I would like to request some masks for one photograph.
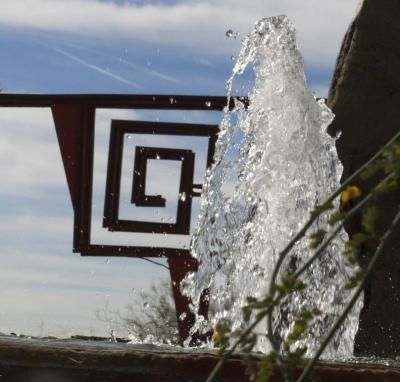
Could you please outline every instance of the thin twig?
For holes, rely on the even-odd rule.
[[[265,317],[270,309],[273,307],[271,306],[266,312],[258,317],[241,335],[232,346],[223,356],[219,361],[207,378],[206,382],[213,382],[217,376],[220,370],[226,361],[233,353],[239,345],[252,331]]]
[[[272,276],[269,289],[273,291],[276,281],[280,268],[289,252],[293,247],[305,234],[319,216],[318,214],[312,216],[303,226],[300,230],[280,253],[275,267]],[[331,195],[322,205],[325,205],[330,203],[350,184],[368,167],[379,158],[383,151],[397,140],[400,138],[400,131],[391,139],[367,162],[363,165],[343,182],[341,186],[334,191]],[[234,352],[239,345],[251,332],[266,315],[270,315],[273,309],[273,304],[265,313],[257,318],[239,338],[229,350],[224,355],[214,368],[205,382],[213,382],[226,361]],[[278,297],[278,302],[281,300]]]
[[[291,382],[292,380],[284,364],[283,359],[280,353],[280,350],[273,336],[273,324],[272,320],[273,316],[273,311],[275,306],[273,305],[267,315],[267,337],[270,343],[272,348],[276,355],[276,359],[278,368],[285,382]]]
[[[343,323],[349,313],[358,299],[366,284],[380,256],[385,245],[387,240],[392,233],[394,228],[400,220],[400,204],[397,213],[390,226],[385,233],[381,239],[380,243],[371,260],[364,275],[362,282],[357,289],[352,298],[344,310],[341,315],[335,323],[322,343],[319,349],[313,358],[309,362],[297,381],[298,382],[304,382],[308,376],[317,361],[329,343],[336,332]]]
[[[335,190],[332,194],[322,205],[326,205],[333,202],[334,199],[350,184],[368,167],[374,162],[378,159],[385,149],[392,144],[398,139],[400,138],[400,130],[396,135],[385,144],[370,160],[363,165],[355,172],[349,177],[344,182],[340,187]],[[302,228],[288,244],[281,252],[280,254],[270,282],[270,291],[274,287],[280,268],[287,255],[295,244],[304,236],[306,232],[314,222],[319,216],[319,214],[316,214],[307,221]]]
[[[390,180],[395,176],[391,174],[385,178],[376,186],[374,188],[372,192],[370,193],[361,201],[347,213],[345,217],[341,222],[331,234],[318,248],[313,256],[298,270],[294,273],[294,277],[297,278],[306,271],[306,270],[315,260],[326,248],[343,227],[345,223],[359,211],[369,202],[373,199],[374,195],[373,194],[381,185]]]
[[[370,202],[373,197],[373,192],[371,192],[361,201],[347,213],[345,217],[341,222],[329,236],[324,241],[317,249],[313,256],[298,270],[294,273],[293,277],[297,279],[299,277],[306,271],[309,267],[323,252],[332,240],[333,240],[343,227],[346,222],[351,218],[369,202]],[[279,350],[277,345],[273,337],[273,324],[272,326],[274,308],[276,308],[276,305],[272,307],[272,308],[267,315],[267,336],[269,340],[274,351],[279,354]],[[389,181],[395,175],[390,174],[377,185],[374,190],[378,189],[379,186],[385,182]],[[280,364],[278,364],[278,368],[279,368],[283,377],[286,378],[281,357],[279,357]],[[269,289],[269,294],[272,295],[273,289]]]

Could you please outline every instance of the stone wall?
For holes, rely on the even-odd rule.
[[[338,155],[344,166],[343,180],[345,179],[375,153],[400,129],[400,0],[364,0],[345,37],[338,59],[328,98],[328,104],[337,116],[328,131],[333,135],[342,133],[337,142]],[[355,355],[372,355],[388,357],[400,356],[400,227],[397,227],[384,251],[383,257],[376,269],[365,292],[364,307],[360,316],[359,330],[356,337]],[[399,197],[394,196],[386,199],[382,206],[383,217],[382,228],[386,226],[398,208]],[[356,219],[346,227],[350,234],[357,232],[359,224]],[[365,248],[365,265],[374,248],[372,244]],[[363,188],[364,193],[373,186],[373,181],[359,185]]]

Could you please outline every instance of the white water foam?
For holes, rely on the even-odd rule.
[[[338,186],[342,168],[338,160],[333,138],[325,132],[334,117],[323,101],[318,101],[306,85],[303,59],[296,45],[296,30],[286,15],[264,19],[257,22],[254,29],[245,39],[228,84],[228,99],[230,99],[234,79],[251,66],[256,79],[249,97],[249,108],[237,101],[233,111],[225,111],[216,150],[215,163],[208,173],[202,198],[201,217],[192,241],[192,254],[200,263],[198,272],[189,275],[182,285],[182,290],[193,300],[193,310],[197,312],[201,293],[205,288],[210,288],[210,301],[214,312],[209,318],[199,317],[193,330],[207,331],[221,319],[229,320],[234,329],[243,327],[242,310],[248,296],[260,297],[266,294],[268,285],[278,254],[309,217],[309,213],[317,203],[321,202]],[[274,319],[277,338],[284,338],[290,328],[297,313],[305,305],[319,308],[324,314],[314,322],[304,343],[308,348],[308,355],[312,355],[350,296],[343,287],[350,275],[342,254],[344,231],[328,248],[303,277],[309,287],[305,292],[295,294]],[[352,355],[354,337],[358,323],[359,303],[324,354],[325,358],[341,359]],[[299,267],[310,255],[307,239],[296,244],[290,257],[283,267],[283,272],[290,272]],[[262,335],[257,350],[268,351],[269,347]],[[325,223],[323,217],[319,222],[320,227]]]

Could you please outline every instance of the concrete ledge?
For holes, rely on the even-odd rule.
[[[196,350],[190,352],[168,347],[161,347],[149,345],[131,345],[93,341],[65,340],[52,340],[0,337],[0,382],[22,381],[27,382],[58,382],[87,381],[106,382],[110,381],[137,382],[197,382],[204,381],[211,370],[218,361],[218,357],[211,352]],[[362,382],[389,382],[400,381],[400,369],[366,365],[340,364],[320,364],[316,369],[316,373],[323,382],[343,381]],[[244,367],[239,356],[235,356],[227,362],[217,382],[243,382],[248,381],[244,373]]]

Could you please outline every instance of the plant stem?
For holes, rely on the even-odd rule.
[[[341,222],[322,244],[319,246],[314,254],[300,269],[295,272],[293,276],[296,278],[300,277],[308,268],[321,254],[326,248],[343,227],[346,222],[352,217],[370,201],[373,197],[373,193],[369,193],[366,197],[348,212],[345,217]],[[274,351],[279,354],[279,349],[273,337],[273,327],[272,323],[273,319],[273,311],[276,306],[275,304],[267,315],[267,336],[269,340]],[[282,359],[279,355],[278,359],[278,367],[280,370],[283,377],[286,378],[286,372],[283,367]],[[380,185],[389,180],[393,177],[393,174],[390,174],[377,185],[374,190],[378,188]],[[272,294],[272,290],[270,288],[269,293]],[[277,272],[279,274],[279,267]]]
[[[270,284],[270,291],[274,289],[281,265],[282,265],[286,257],[294,245],[304,236],[307,231],[319,216],[318,214],[310,218],[303,226],[299,232],[295,235],[287,245],[280,253],[275,267],[272,276]],[[213,382],[227,359],[231,356],[238,346],[251,332],[267,315],[270,316],[274,306],[273,303],[270,308],[253,322],[239,338],[229,350],[224,355],[214,368],[205,382]],[[385,149],[392,144],[398,139],[400,138],[400,131],[391,139],[367,162],[343,182],[343,184],[332,193],[330,197],[326,200],[324,204],[330,203],[350,184],[370,165],[379,158],[383,151]],[[276,302],[280,302],[281,298],[278,298]],[[272,320],[271,322],[271,328],[272,326]],[[348,215],[352,212],[350,211]]]
[[[305,272],[305,271],[315,260],[325,249],[327,246],[333,239],[343,227],[346,222],[356,213],[363,208],[366,204],[372,200],[374,196],[372,191],[361,201],[347,213],[346,217],[342,221],[325,241],[318,248],[315,253],[300,269],[295,272],[294,277],[297,278]],[[385,178],[375,187],[374,186],[374,190],[378,189],[380,185],[392,179],[394,176],[392,173]]]
[[[368,266],[364,276],[362,282],[357,289],[352,298],[334,325],[329,332],[327,336],[322,343],[320,347],[315,355],[309,362],[303,372],[298,379],[297,382],[304,382],[308,376],[317,361],[333,337],[336,332],[343,323],[350,311],[353,307],[364,288],[380,256],[385,245],[387,240],[400,220],[400,204],[397,213],[390,226],[382,237],[380,243],[371,260]]]
[[[350,184],[369,166],[378,159],[385,149],[392,144],[398,139],[400,138],[400,130],[395,136],[386,143],[370,160],[363,165],[349,177],[344,182],[341,186],[334,191],[331,195],[322,205],[330,203]],[[295,244],[298,241],[304,236],[306,232],[314,222],[320,215],[316,215],[311,217],[304,225],[302,228],[288,244],[281,252],[280,254],[270,282],[270,291],[276,283],[276,279],[280,268],[287,255]]]
[[[224,355],[219,361],[207,378],[206,382],[213,382],[217,376],[220,370],[228,358],[231,356],[238,346],[252,331],[265,317],[270,309],[272,309],[273,303],[272,303],[271,307],[264,313],[266,314],[261,315],[246,329],[232,346]]]

